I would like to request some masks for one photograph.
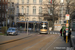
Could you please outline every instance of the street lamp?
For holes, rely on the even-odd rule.
[[[6,31],[7,29],[7,18],[8,16],[6,14]],[[7,11],[8,13],[8,9],[6,9],[6,12],[8,15]]]
[[[53,1],[52,5],[53,3],[52,11],[53,23],[53,27],[52,25],[54,31],[54,0]]]
[[[26,18],[25,20],[25,31],[26,29]],[[25,11],[24,18],[26,13],[26,9],[25,7]]]
[[[69,14],[69,4],[70,0],[66,0],[67,2],[67,14]]]
[[[28,34],[28,25],[29,27],[28,22],[28,12],[27,15],[27,36]]]
[[[33,31],[35,31],[35,22],[36,18],[33,18],[34,23],[33,24]]]
[[[61,24],[63,20],[63,0],[61,0]]]
[[[71,0],[66,0],[67,2],[67,13],[66,17],[69,16],[69,1]],[[68,41],[68,31],[70,30],[66,30],[66,44]],[[67,19],[66,24],[67,25],[68,24],[69,25],[68,20],[70,19]],[[66,28],[69,27],[69,26],[66,26]]]

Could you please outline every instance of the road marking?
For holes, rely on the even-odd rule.
[[[17,47],[24,44],[28,43],[36,39],[39,39],[41,37],[37,37],[33,39],[28,41],[29,42],[25,42],[14,46],[6,49],[7,50],[11,49],[15,47]],[[29,38],[25,38],[27,39],[31,38],[30,36]],[[32,38],[33,38],[33,37],[32,36]]]
[[[59,37],[55,40],[54,41],[49,47],[45,50],[49,50],[47,49],[50,48],[50,46],[51,46],[57,41]]]
[[[40,41],[39,42],[32,45],[24,49],[25,50],[26,50],[34,46],[43,41],[48,38],[51,38],[49,37],[46,38]]]
[[[41,48],[39,49],[41,50],[45,50],[51,43],[52,45],[52,42],[57,38],[54,38],[44,46]],[[57,37],[57,36],[56,35],[56,37]]]

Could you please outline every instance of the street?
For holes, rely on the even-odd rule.
[[[63,50],[66,50],[66,47],[70,47],[70,44],[69,43],[66,44],[65,41],[63,41],[63,38],[61,37],[60,34],[35,34],[26,38],[23,38],[24,39],[17,40],[12,42],[0,45],[0,50],[57,50],[59,48],[59,50],[62,50],[63,49]],[[60,49],[59,47],[61,47]],[[65,47],[65,48],[62,48]],[[64,44],[65,44],[65,45]],[[58,48],[57,48],[58,47]]]

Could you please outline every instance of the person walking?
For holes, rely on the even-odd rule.
[[[61,37],[62,35],[62,27],[60,31]]]
[[[63,33],[64,41],[66,41],[66,32],[65,28]]]
[[[68,43],[70,41],[71,35],[71,29],[68,34]]]

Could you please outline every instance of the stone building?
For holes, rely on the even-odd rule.
[[[6,25],[6,13],[7,15],[6,9],[8,8],[7,4],[8,6],[8,0],[0,0],[0,25],[1,27]]]

